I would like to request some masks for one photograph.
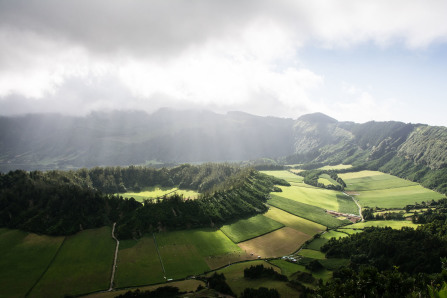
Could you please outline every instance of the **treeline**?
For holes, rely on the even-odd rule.
[[[248,216],[266,211],[265,202],[275,183],[285,184],[286,182],[260,173],[248,168],[243,169],[223,164],[208,164],[201,166],[186,165],[170,169],[147,169],[138,167],[93,169],[68,172],[53,171],[49,172],[32,172],[16,171],[0,175],[0,227],[16,228],[38,233],[53,235],[69,235],[88,228],[95,228],[117,222],[117,234],[122,238],[137,237],[145,233],[167,228],[184,228],[220,224],[226,221]],[[106,184],[97,181],[109,181],[100,177],[120,178],[123,184],[136,182],[142,185],[155,184],[165,185],[177,182],[204,191],[195,201],[176,195],[156,202],[148,201],[141,203],[132,199],[125,199],[116,195],[106,194],[101,191]]]
[[[394,230],[390,228],[367,228],[361,233],[337,240],[332,239],[321,248],[328,258],[348,258],[350,262],[349,266],[341,268],[334,272],[333,279],[318,288],[311,296],[318,297],[426,297],[439,297],[435,294],[446,289],[441,287],[447,280],[447,229],[445,225],[447,218],[447,199],[436,201],[435,207],[419,214],[415,213],[414,221],[423,224],[415,230],[411,228],[403,228],[399,230]]]
[[[330,170],[307,170],[299,173],[297,174],[304,177],[303,182],[310,185],[317,187],[329,189],[343,191],[346,186],[345,182],[338,176],[336,171]],[[330,176],[330,178],[337,182],[340,185],[334,185],[332,184],[326,185],[322,183],[318,182],[318,180],[322,174],[326,174]]]
[[[288,281],[287,276],[281,274],[277,272],[271,267],[266,268],[261,264],[259,265],[254,265],[244,269],[244,278],[251,279],[267,278],[270,279],[282,281]]]

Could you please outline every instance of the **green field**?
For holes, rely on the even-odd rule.
[[[318,183],[321,183],[325,185],[332,185],[336,186],[341,185],[333,179],[327,174],[322,174],[319,176]]]
[[[329,166],[331,165],[321,167],[321,168],[318,169],[322,170],[337,170],[348,169],[352,167],[352,165],[348,165],[340,164],[339,165]]]
[[[424,201],[438,200],[446,196],[443,195],[418,185],[403,187],[396,188],[375,190],[369,191],[362,191],[356,198],[362,206],[367,207],[396,208],[402,208],[408,205]]]
[[[325,239],[329,239],[334,238],[338,239],[341,238],[348,237],[348,235],[346,233],[340,232],[334,230],[330,230],[322,235],[321,237]]]
[[[316,259],[325,259],[325,254],[317,250],[307,249],[301,249],[298,254],[298,255],[309,258]]]
[[[59,252],[48,270],[30,294],[31,297],[58,297],[66,295],[77,295],[90,292],[108,289],[109,286],[116,242],[111,237],[111,227],[104,227],[102,228],[85,230],[67,238],[61,247]]]
[[[291,214],[275,207],[271,206],[268,211],[268,212],[263,215],[283,224],[288,227],[295,229],[311,236],[322,231],[326,229],[326,227],[322,225],[305,219]]]
[[[120,193],[119,195],[125,198],[129,198],[133,197],[136,200],[141,202],[146,199],[160,198],[166,195],[170,195],[177,194],[182,195],[186,198],[194,199],[198,197],[199,194],[196,191],[179,189],[175,187],[167,187],[156,186],[147,188],[140,192],[132,192]]]
[[[219,230],[210,229],[201,229],[178,231],[163,233],[159,233],[155,234],[162,259],[166,272],[166,277],[174,279],[202,273],[210,269],[206,259],[242,253],[240,248],[229,239]]]
[[[126,240],[120,241],[120,247],[118,255],[117,266],[115,278],[115,286],[118,288],[156,283],[165,281],[164,275],[156,249],[154,241],[152,236],[145,236],[138,240]]]
[[[272,194],[270,200],[268,200],[268,204],[269,204],[283,210],[295,215],[315,222],[328,227],[333,228],[350,223],[350,222],[346,220],[342,221],[326,213],[324,209],[285,198]]]
[[[275,259],[268,262],[275,266],[279,267],[281,269],[281,273],[286,276],[289,277],[294,273],[299,271],[304,272],[310,272],[309,270],[305,268],[305,266],[287,261],[280,259]]]
[[[288,171],[282,170],[284,171],[261,171],[261,173],[262,173],[273,176],[278,178],[283,179],[289,182],[290,183],[303,183],[303,177],[296,175]]]
[[[1,229],[0,230],[0,269],[0,297],[23,297],[39,279],[50,263],[63,241],[65,237],[58,237],[42,236],[17,230]]]
[[[257,215],[246,219],[239,220],[232,224],[222,226],[220,230],[234,242],[237,243],[251,239],[265,234],[278,229],[284,226],[283,224],[276,221],[268,217],[261,215]]]
[[[323,245],[326,244],[329,240],[325,238],[315,238],[315,239],[310,242],[310,243],[305,246],[305,248],[316,250],[320,250]]]
[[[271,267],[277,271],[277,272],[281,272],[281,269],[270,264],[264,261],[253,261],[236,264],[226,267],[222,269],[218,270],[218,273],[222,273],[226,276],[226,281],[233,291],[238,296],[242,293],[245,288],[256,288],[256,289],[260,287],[273,288],[277,289],[281,297],[298,297],[299,293],[291,287],[287,286],[286,282],[277,281],[265,278],[257,279],[248,279],[244,278],[244,269],[253,266],[261,264],[268,268]]]
[[[394,221],[388,220],[390,221],[383,220],[385,221],[371,221],[361,222],[345,227],[349,230],[354,229],[363,229],[366,227],[386,227],[386,226],[390,227],[394,229],[400,229],[403,227],[410,227],[415,228],[419,225],[418,224],[414,224],[410,221],[405,220],[401,221]],[[343,227],[338,230],[344,231]]]
[[[338,175],[343,179],[347,186],[346,189],[348,191],[364,191],[379,190],[412,186],[418,185],[418,183],[413,182],[403,179],[387,174],[376,171],[359,171],[361,172],[356,172],[341,174]]]

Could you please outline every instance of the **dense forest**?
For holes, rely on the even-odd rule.
[[[250,168],[241,168],[227,164],[205,164],[200,166],[183,165],[178,167],[157,169],[133,166],[124,168],[119,167],[84,169],[73,171],[26,172],[19,170],[0,175],[0,226],[53,235],[63,235],[72,234],[87,228],[93,228],[117,222],[117,234],[123,238],[138,237],[144,233],[169,228],[182,228],[214,225],[266,211],[265,201],[274,184],[287,184],[287,182],[260,173]],[[176,195],[156,200],[148,200],[142,203],[138,202],[132,198],[124,199],[115,193],[130,190],[138,191],[142,188],[155,185],[172,186],[200,191],[199,199],[192,200]]]

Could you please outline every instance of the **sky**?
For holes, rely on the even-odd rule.
[[[391,120],[447,126],[447,42],[447,0],[379,0],[369,1],[347,0],[269,0],[227,0],[223,1],[187,0],[0,0],[0,115],[13,115],[29,113],[59,113],[73,115],[85,115],[93,111],[130,110],[143,110],[151,113],[162,107],[181,109],[206,109],[221,113],[238,110],[257,115],[296,118],[306,113],[321,112],[342,121],[366,122]]]

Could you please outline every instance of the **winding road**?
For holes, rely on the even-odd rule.
[[[111,277],[110,284],[108,291],[112,291],[113,289],[115,273],[116,269],[117,257],[119,246],[119,240],[115,237],[114,232],[116,224],[116,221],[113,225],[112,232],[112,237],[116,242],[116,246],[114,258],[114,262],[113,264]]]

